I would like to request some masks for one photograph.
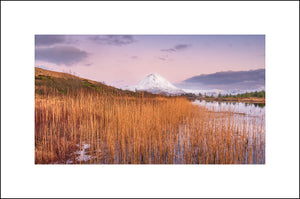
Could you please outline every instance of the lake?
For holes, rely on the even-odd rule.
[[[221,102],[200,100],[195,100],[192,104],[204,107],[209,111],[217,112],[222,113],[228,113],[228,112],[232,113],[231,121],[236,124],[238,129],[248,129],[250,137],[249,141],[251,147],[252,145],[255,151],[251,154],[260,154],[262,158],[258,158],[253,155],[253,164],[264,164],[265,160],[265,104],[259,104],[236,102]],[[244,162],[238,162],[241,163],[250,163],[246,161]],[[257,140],[261,140],[258,143]],[[247,153],[246,156],[250,156]],[[245,160],[249,160],[246,157]],[[259,162],[255,161],[259,159]]]

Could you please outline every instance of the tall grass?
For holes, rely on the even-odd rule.
[[[75,93],[36,95],[35,102],[35,164],[42,164],[56,163],[61,164],[69,163],[78,164],[210,164],[225,164],[264,163],[265,132],[264,125],[253,122],[249,122],[247,117],[240,115],[238,121],[232,112],[221,112],[209,111],[205,108],[193,105],[183,97],[174,97],[170,98],[160,97],[145,97],[111,96],[82,89]]]

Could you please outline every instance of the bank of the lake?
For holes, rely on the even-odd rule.
[[[226,102],[237,102],[250,103],[254,103],[265,104],[265,98],[252,97],[248,98],[224,98],[214,97],[210,98],[212,97],[207,98],[203,97],[199,97],[196,99],[208,101]]]

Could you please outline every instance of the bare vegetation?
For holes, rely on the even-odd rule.
[[[42,164],[54,163],[59,164],[71,163],[76,164],[201,164],[225,164],[264,163],[265,131],[263,123],[249,122],[247,117],[240,115],[238,121],[232,112],[214,112],[198,106],[192,105],[185,97],[166,97],[109,91],[104,89],[101,93],[98,89],[87,87],[78,87],[76,91],[68,89],[61,93],[57,87],[46,85],[41,82],[36,86],[35,107],[35,164]],[[44,90],[40,93],[36,90]]]

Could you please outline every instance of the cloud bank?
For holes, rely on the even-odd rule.
[[[180,82],[179,87],[184,88],[213,88],[220,89],[243,88],[251,88],[264,87],[265,85],[265,69],[256,69],[258,70],[240,71],[234,71],[218,72],[211,74],[205,74],[197,76],[192,77],[185,80],[181,83]]]
[[[35,59],[38,60],[44,61],[57,64],[58,65],[62,65],[70,66],[79,62],[86,58],[89,54],[87,52],[74,47],[68,46],[54,46],[56,47],[40,48],[36,48],[35,51]]]
[[[213,84],[228,84],[246,82],[264,82],[265,80],[265,69],[257,69],[259,70],[239,71],[233,71],[219,72],[211,74],[207,74],[203,75],[195,76],[185,80],[184,82],[191,83]]]
[[[134,37],[130,35],[96,35],[94,36],[89,36],[88,39],[96,43],[101,44],[112,45],[119,46],[131,44],[135,42]]]
[[[48,46],[52,45],[59,44],[66,42],[66,36],[64,35],[35,35],[35,46]]]

